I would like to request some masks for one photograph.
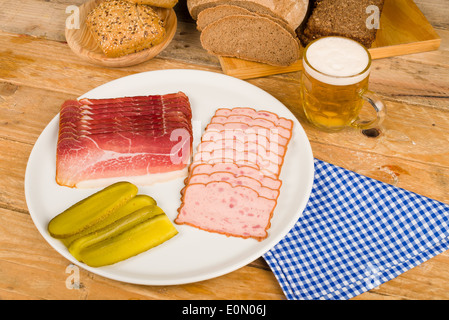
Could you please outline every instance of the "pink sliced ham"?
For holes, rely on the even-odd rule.
[[[279,132],[275,129],[268,128],[258,125],[252,125],[247,123],[241,122],[229,122],[225,123],[211,123],[207,125],[206,130],[212,132],[217,132],[225,138],[228,136],[233,135],[237,137],[246,136],[248,140],[253,141],[259,136],[264,137],[271,141],[278,143],[283,146],[287,145],[290,139],[279,134]]]
[[[256,119],[261,118],[267,119],[275,123],[275,124],[291,130],[293,127],[293,121],[282,117],[280,117],[276,114],[265,110],[259,111],[254,110],[256,109],[249,108],[237,107],[232,109],[221,108],[216,110],[215,116],[220,116],[241,115],[245,115]]]
[[[206,174],[210,175],[219,172],[225,172],[233,174],[235,177],[246,176],[251,177],[261,182],[262,185],[267,187],[271,189],[277,189],[279,190],[282,184],[282,180],[265,175],[259,170],[253,167],[247,166],[240,166],[234,163],[218,163],[214,164],[201,164],[191,168],[190,172],[190,176],[197,174]]]
[[[246,176],[242,175],[237,177],[233,174],[229,172],[216,172],[209,175],[207,174],[200,174],[192,175],[188,181],[189,184],[199,183],[206,184],[210,182],[219,181],[224,181],[229,183],[233,186],[246,186],[254,190],[261,196],[270,199],[277,200],[279,193],[279,189],[273,189],[263,186],[261,182],[251,177]]]
[[[207,151],[201,151],[196,153],[193,158],[192,165],[193,166],[197,163],[233,163],[244,164],[257,167],[263,171],[269,171],[275,175],[279,175],[283,160],[283,157],[275,154],[271,154],[266,157],[256,151],[239,151],[229,148],[225,148],[223,149],[215,149],[209,152]]]
[[[187,96],[180,92],[175,94],[117,98],[111,99],[86,99],[66,101],[61,108],[57,148],[56,179],[58,184],[70,187],[100,187],[122,179],[145,185],[177,177],[185,173],[192,151],[192,134],[190,105]]]
[[[243,123],[247,125],[254,126],[259,126],[267,129],[278,130],[281,136],[287,139],[291,139],[291,133],[290,129],[285,128],[281,126],[277,125],[272,121],[267,119],[261,118],[253,118],[249,116],[243,115],[230,115],[228,116],[216,116],[212,118],[211,123],[218,123],[222,124],[229,123]]]
[[[267,155],[274,154],[280,156],[284,156],[286,149],[285,147],[274,143],[271,145],[267,139],[265,143],[261,141],[257,142],[249,141],[245,142],[235,139],[226,139],[218,138],[220,139],[207,140],[203,140],[198,147],[198,151],[212,151],[213,149],[232,148],[238,151],[249,151],[256,152],[262,155]]]
[[[254,238],[261,241],[267,237],[267,230],[270,225],[270,221],[276,204],[276,200],[261,197],[255,190],[245,186],[233,186],[227,182],[220,182],[210,182],[206,184],[189,184],[185,189],[182,206],[178,209],[179,213],[174,222],[178,224],[187,224],[207,231],[219,233],[231,236],[246,238]]]
[[[293,121],[280,117],[274,113],[247,108],[222,109],[217,110],[210,122],[206,127],[189,168],[189,174],[185,181],[185,186],[181,192],[181,203],[175,223],[188,225],[211,232],[244,238],[251,238],[261,241],[267,237],[271,219],[279,196],[282,183],[279,177],[289,142],[292,136]]]

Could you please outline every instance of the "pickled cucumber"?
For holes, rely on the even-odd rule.
[[[58,238],[66,238],[82,231],[103,219],[123,205],[137,194],[138,188],[134,185],[128,182],[118,182],[107,187],[73,205],[52,219],[48,225],[48,230],[51,236]]]
[[[60,240],[68,247],[73,241],[86,235],[99,230],[133,212],[144,207],[157,204],[155,200],[151,197],[147,195],[137,195],[132,198],[122,206],[103,219],[82,231],[66,238]]]
[[[113,264],[129,258],[159,245],[176,235],[178,232],[165,214],[161,214],[144,221],[118,235],[84,248],[79,253],[79,260],[92,267],[98,267]]]
[[[149,205],[130,213],[114,222],[104,227],[86,235],[80,237],[73,241],[68,247],[69,252],[78,260],[80,260],[79,253],[82,249],[116,236],[144,221],[152,218],[157,215],[164,214],[161,208],[155,205]]]

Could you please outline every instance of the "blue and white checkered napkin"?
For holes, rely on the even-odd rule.
[[[445,204],[358,174],[319,160],[315,160],[315,180],[309,201],[303,215],[284,239],[263,256],[275,274],[285,294],[288,299],[316,299],[339,300],[348,299],[374,288],[438,254],[449,249],[449,205]]]

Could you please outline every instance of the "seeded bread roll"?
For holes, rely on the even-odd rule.
[[[158,15],[150,6],[144,5],[139,5],[121,0],[108,0],[103,2],[92,10],[87,16],[86,23],[92,34],[98,43],[105,55],[109,57],[119,57],[146,49],[158,44],[164,39],[166,33],[163,24]]]
[[[246,9],[252,12],[260,14],[267,15],[283,20],[289,24],[291,28],[296,29],[303,21],[309,5],[309,0],[187,0],[187,6],[192,18],[196,20],[200,12],[208,8],[209,8],[224,4],[231,5],[235,5]]]
[[[166,8],[173,8],[178,2],[178,0],[125,0],[127,1],[138,4],[143,4],[157,7]]]
[[[280,25],[268,18],[258,16],[240,15],[231,15],[217,20],[206,26],[202,32],[200,37],[202,46],[210,53],[222,56],[234,57],[252,61],[255,61],[277,66],[288,66],[299,59],[299,44],[291,34]]]
[[[303,46],[305,46],[313,40],[326,36],[341,36],[353,39],[364,45],[365,47],[370,48],[376,37],[377,29],[367,27],[367,20],[372,13],[366,13],[367,7],[373,5],[379,7],[379,16],[382,11],[384,0],[316,0],[314,7],[310,16],[306,23],[303,31],[296,30]]]

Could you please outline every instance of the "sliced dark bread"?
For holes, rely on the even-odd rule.
[[[201,44],[208,52],[216,55],[232,57],[269,64],[277,66],[286,66],[290,65],[299,59],[300,54],[300,50],[298,42],[287,30],[277,23],[266,17],[245,15],[230,15],[217,20],[211,23],[204,28],[201,34]]]
[[[227,16],[234,15],[241,15],[260,16],[265,17],[271,19],[282,26],[288,31],[296,38],[295,30],[290,27],[285,21],[268,15],[260,14],[255,13],[248,10],[239,6],[231,5],[219,5],[204,10],[199,13],[197,21],[197,29],[201,31],[209,24],[217,20]]]
[[[366,8],[371,5],[379,7],[379,13],[381,13],[383,8],[384,0],[320,0],[315,2],[312,12],[305,25],[304,30],[297,32],[303,46],[305,46],[313,40],[326,36],[342,36],[350,38],[364,45],[365,47],[370,48],[376,37],[377,29],[373,28],[370,29],[367,25],[367,21],[372,13]]]
[[[255,13],[266,15],[283,20],[290,25],[291,28],[296,29],[303,21],[309,5],[309,0],[230,0],[187,0],[187,6],[192,18],[196,20],[200,12],[206,9],[220,5],[233,5],[241,7]]]
[[[201,11],[198,15],[196,22],[198,31],[201,31],[209,24],[213,22],[226,16],[233,15],[245,15],[256,16],[256,14],[246,9],[239,6],[224,4],[226,5],[220,5],[208,8]]]

